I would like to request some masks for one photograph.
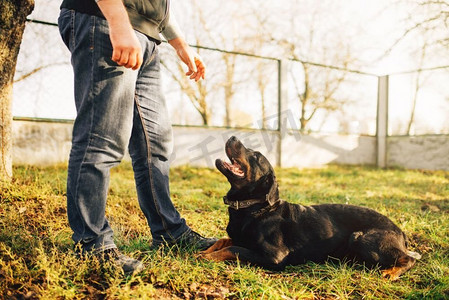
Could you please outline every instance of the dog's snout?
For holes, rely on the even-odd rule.
[[[234,145],[239,141],[237,137],[236,136],[232,136],[227,140],[226,145],[226,147],[233,145]]]

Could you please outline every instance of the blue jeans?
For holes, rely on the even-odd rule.
[[[135,32],[142,46],[144,61],[140,69],[135,71],[119,66],[111,60],[112,50],[106,19],[79,13],[71,10],[63,9],[60,14],[58,22],[62,39],[71,52],[71,62],[74,70],[75,100],[77,115],[74,123],[71,152],[69,159],[67,187],[67,207],[69,223],[73,231],[73,241],[81,244],[84,250],[104,250],[116,247],[113,240],[113,233],[105,215],[105,211],[111,167],[118,165],[123,157],[127,146],[131,156],[139,204],[148,222],[154,242],[175,240],[190,229],[171,202],[169,188],[169,158],[173,149],[172,130],[160,84],[160,63],[157,45],[143,34]]]

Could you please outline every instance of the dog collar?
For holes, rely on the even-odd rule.
[[[235,201],[230,201],[225,195],[223,198],[225,204],[234,209],[237,210],[250,207],[251,206],[255,204],[262,203],[264,203],[268,201],[268,195],[266,195],[265,199],[251,199]]]

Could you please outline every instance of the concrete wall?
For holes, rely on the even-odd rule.
[[[367,165],[375,165],[376,161],[376,141],[375,137],[366,136],[350,135],[322,134],[311,134],[302,136],[299,140],[292,133],[283,138],[282,166],[287,167],[320,167],[329,163]]]
[[[71,145],[71,141],[72,123],[53,123],[41,122],[19,121],[13,121],[13,164],[48,165],[67,161]]]
[[[376,165],[376,138],[368,136],[319,134],[301,135],[296,132],[288,132],[282,138],[282,153],[280,158],[283,167],[320,167],[329,163],[367,165]],[[215,158],[225,158],[224,143],[230,136],[235,135],[242,140],[246,146],[260,151],[275,165],[278,161],[279,133],[270,131],[223,129],[188,127],[174,127],[175,144],[172,159],[172,166],[185,165],[214,167]],[[23,121],[13,121],[14,146],[13,159],[14,164],[46,165],[66,162],[70,152],[72,123],[54,123]],[[389,137],[387,146],[388,156],[388,165],[409,168],[449,170],[449,136],[439,136],[405,137]]]
[[[387,144],[387,161],[389,166],[398,166],[410,169],[416,169],[449,170],[449,135],[429,135],[427,136],[405,136],[389,137]]]

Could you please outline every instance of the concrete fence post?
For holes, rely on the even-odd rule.
[[[278,133],[277,158],[276,165],[281,168],[282,164],[282,145],[283,139],[287,133],[287,116],[286,118],[288,107],[288,60],[284,59],[280,59],[278,62]]]
[[[388,107],[389,85],[389,75],[378,77],[378,94],[377,109],[376,132],[376,141],[377,147],[376,151],[377,155],[377,167],[382,168],[387,167],[387,148],[388,126]]]

